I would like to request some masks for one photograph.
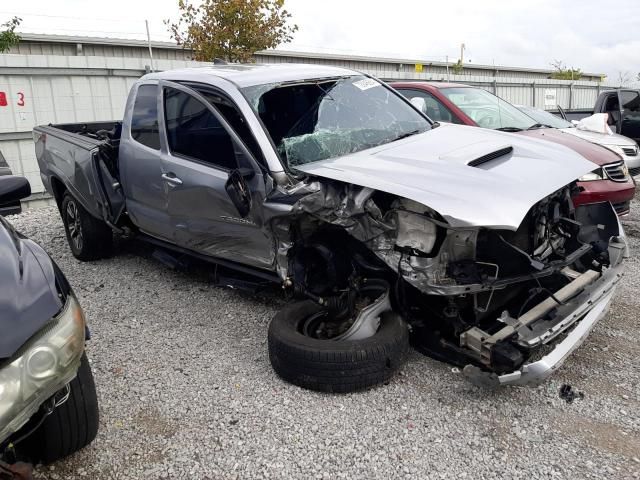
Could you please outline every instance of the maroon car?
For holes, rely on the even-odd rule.
[[[610,201],[619,215],[629,214],[630,204],[635,192],[635,183],[629,174],[623,160],[614,152],[603,147],[538,123],[509,103],[482,89],[460,84],[424,82],[397,82],[390,84],[408,98],[429,117],[433,120],[494,129],[542,139],[564,145],[574,150],[598,166],[594,171],[580,178],[578,183],[581,193],[573,199],[575,205]]]

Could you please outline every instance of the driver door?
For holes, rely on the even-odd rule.
[[[620,120],[617,132],[636,141],[636,142],[640,141],[640,93],[636,90],[618,90],[618,98],[620,110]]]
[[[203,254],[267,269],[273,264],[275,254],[270,233],[264,226],[262,206],[265,194],[264,177],[255,160],[244,144],[217,109],[195,90],[173,82],[161,81],[162,96],[161,109],[161,137],[163,141],[161,172],[167,199],[166,209],[172,231],[172,240],[176,245]]]

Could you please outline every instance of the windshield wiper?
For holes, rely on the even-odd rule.
[[[540,123],[537,123],[527,128],[527,130],[531,130],[543,128],[554,128],[549,125]]]
[[[424,132],[422,131],[424,130],[417,129],[416,130],[412,130],[414,131],[407,132],[398,136],[389,142],[392,142],[400,140],[416,134]]]
[[[498,131],[511,132],[519,132],[524,130],[522,128],[514,127],[502,127],[500,128],[499,128],[494,129]]]

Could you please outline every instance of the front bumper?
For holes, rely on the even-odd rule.
[[[596,203],[607,201],[613,205],[618,215],[624,215],[629,213],[629,205],[635,194],[635,181],[630,177],[626,182],[615,182],[611,180],[602,180],[576,183],[581,190],[579,194],[573,198],[574,206]]]
[[[622,265],[618,264],[608,270],[594,283],[593,287],[579,295],[571,303],[571,308],[563,312],[562,319],[554,330],[545,332],[540,337],[542,343],[547,344],[561,334],[574,327],[563,340],[558,343],[552,351],[537,361],[526,364],[516,371],[500,375],[482,370],[474,365],[467,365],[463,370],[464,376],[474,384],[489,387],[496,387],[504,385],[536,385],[542,383],[559,368],[575,349],[582,344],[598,321],[605,316],[608,311],[616,286],[622,276]]]

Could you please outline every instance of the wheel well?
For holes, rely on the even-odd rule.
[[[350,280],[354,274],[362,275],[385,279],[393,277],[393,272],[378,258],[360,242],[352,237],[342,227],[328,226],[323,226],[310,235],[299,236],[289,256],[289,271],[296,289],[317,296],[327,296],[335,295],[348,287]]]
[[[55,201],[59,208],[60,208],[64,195],[67,190],[63,182],[56,177],[51,177],[50,183]]]

